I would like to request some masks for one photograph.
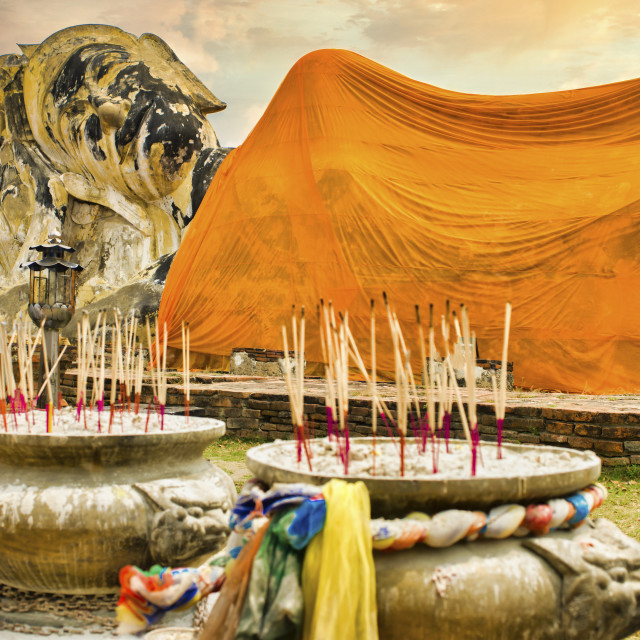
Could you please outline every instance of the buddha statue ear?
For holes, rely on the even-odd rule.
[[[29,59],[30,59],[33,52],[37,49],[39,45],[37,44],[18,44],[19,47],[28,60]]]
[[[172,49],[160,38],[154,34],[146,33],[139,37],[140,44],[169,63],[178,77],[177,80],[180,87],[185,93],[193,99],[195,104],[204,115],[226,109],[226,104],[215,97],[211,91],[180,61]]]

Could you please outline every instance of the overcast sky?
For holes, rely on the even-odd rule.
[[[458,91],[477,93],[529,93],[596,85],[640,76],[640,2],[634,0],[446,0],[431,2],[420,0],[131,0],[106,0],[101,4],[84,0],[0,0],[0,54],[18,52],[16,43],[38,43],[55,31],[75,24],[98,23],[115,25],[138,36],[149,31],[163,38],[216,96],[228,104],[226,111],[209,116],[223,146],[239,146],[259,118],[289,69],[302,55],[316,49],[334,47],[353,50],[420,81]]]

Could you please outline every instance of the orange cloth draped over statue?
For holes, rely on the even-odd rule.
[[[181,321],[190,322],[192,351],[228,357],[233,347],[282,348],[281,325],[290,320],[292,304],[306,306],[308,319],[306,359],[314,363],[322,360],[314,313],[320,298],[332,300],[337,309],[349,310],[349,321],[364,356],[369,353],[369,300],[376,300],[379,369],[393,370],[392,352],[381,295],[385,290],[403,325],[416,370],[420,368],[414,305],[421,304],[423,321],[430,301],[439,319],[447,301],[467,303],[482,358],[500,359],[505,301],[512,301],[513,313],[509,359],[514,361],[516,384],[535,388],[593,393],[640,392],[640,80],[547,94],[488,96],[455,93],[417,82],[349,51],[322,50],[305,55],[287,75],[264,114],[243,145],[231,153],[220,168],[186,234],[169,273],[160,308],[160,322],[168,325],[170,346],[181,348]]]

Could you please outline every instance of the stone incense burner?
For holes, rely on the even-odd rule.
[[[222,547],[228,534],[228,513],[235,501],[236,491],[230,477],[203,458],[202,453],[206,446],[224,433],[224,424],[217,420],[191,418],[190,424],[179,430],[139,434],[105,433],[0,433],[0,582],[27,590],[60,593],[100,593],[118,590],[118,570],[129,563],[146,569],[155,563],[179,567],[195,562]]]
[[[556,530],[546,535],[460,542],[448,548],[432,548],[420,543],[409,550],[375,554],[379,635],[383,640],[452,640],[579,640],[605,640],[623,638],[640,628],[640,544],[628,537],[609,521],[603,518],[587,521],[573,530]],[[402,517],[414,509],[432,514],[445,509],[477,509],[485,511],[496,505],[516,502],[525,505],[571,494],[598,479],[601,461],[592,453],[549,447],[507,445],[513,466],[501,476],[447,478],[434,475],[417,479],[382,477],[357,478],[336,474],[310,472],[306,464],[299,465],[277,455],[296,443],[282,442],[259,446],[247,452],[248,467],[265,482],[309,482],[321,485],[331,477],[365,481],[371,496],[372,516]],[[550,472],[544,465],[522,472],[517,465],[519,452],[531,458],[532,449],[540,450],[541,456],[564,456],[560,468]],[[495,446],[483,443],[484,456],[495,456]]]

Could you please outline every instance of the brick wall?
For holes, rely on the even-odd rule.
[[[592,450],[602,458],[605,465],[640,464],[640,412],[592,411],[524,405],[507,406],[503,434],[504,441],[532,444],[544,444]],[[191,406],[201,408],[206,416],[222,419],[226,422],[227,432],[238,436],[271,439],[293,437],[289,403],[287,394],[266,391],[246,390],[236,378],[222,376],[215,379],[218,384],[195,384],[191,390]],[[310,432],[317,436],[326,435],[327,430],[324,397],[319,395],[305,395],[304,409]],[[366,436],[371,435],[371,401],[365,398],[351,398],[349,420],[352,433]],[[494,411],[491,405],[479,404],[477,408],[479,428],[482,440],[495,441],[497,432]],[[67,372],[62,383],[63,396],[71,403],[75,403],[75,375]],[[183,404],[182,387],[174,384],[168,388],[167,405],[179,406]],[[458,413],[454,410],[451,427],[453,437],[464,437]],[[152,399],[150,386],[144,385],[142,403],[147,405]],[[378,435],[385,435],[385,425],[378,419]],[[395,403],[387,400],[388,405],[393,413]],[[107,380],[106,397],[110,391]]]

